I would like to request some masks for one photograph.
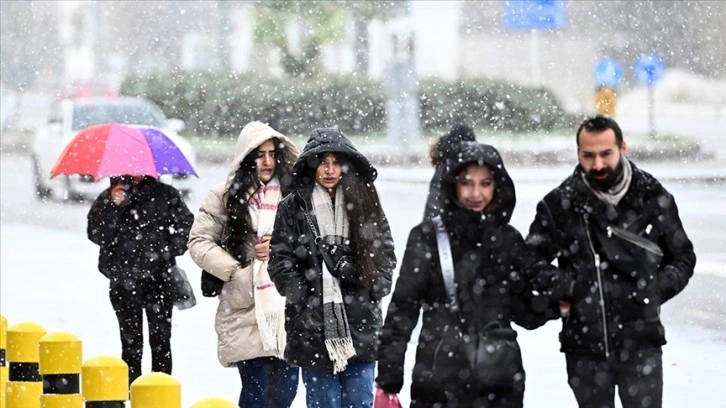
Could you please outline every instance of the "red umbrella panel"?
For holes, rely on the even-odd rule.
[[[148,175],[157,178],[161,175],[177,173],[197,175],[192,166],[176,144],[169,137],[159,130],[151,127],[137,127],[115,123],[91,126],[80,131],[66,146],[51,171],[51,178],[61,174],[68,175],[72,174],[87,175],[97,181],[105,177],[128,175]]]

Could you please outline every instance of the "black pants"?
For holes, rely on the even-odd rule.
[[[139,280],[125,279],[113,285],[110,290],[110,299],[118,320],[122,347],[122,358],[129,368],[129,385],[141,375],[142,359],[144,342],[143,331],[143,312],[145,309],[148,325],[149,341],[152,357],[151,371],[171,374],[172,369],[171,338],[171,325],[173,302],[169,293],[170,283],[163,281],[157,281],[153,278]]]
[[[663,378],[662,353],[660,347],[631,351],[615,351],[606,359],[590,355],[566,354],[568,381],[580,408],[614,408],[615,389],[616,385],[623,408],[662,408]]]

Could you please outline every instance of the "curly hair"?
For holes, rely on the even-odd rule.
[[[226,211],[228,218],[228,227],[225,241],[223,246],[240,262],[244,264],[247,260],[245,258],[251,244],[254,240],[256,233],[252,228],[252,222],[249,211],[249,200],[262,185],[262,183],[257,176],[256,170],[259,146],[250,152],[242,161],[235,174],[234,181],[226,193]],[[278,178],[283,196],[288,192],[291,181],[291,169],[294,159],[284,147],[284,143],[277,138],[271,138],[276,148],[276,166],[274,175]]]

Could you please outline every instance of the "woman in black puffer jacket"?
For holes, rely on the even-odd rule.
[[[293,167],[292,191],[279,205],[270,244],[269,274],[279,292],[287,298],[285,310],[287,341],[284,357],[290,364],[300,366],[308,407],[372,407],[372,392],[378,340],[382,323],[381,298],[390,293],[392,275],[396,260],[391,232],[374,184],[377,171],[338,128],[321,128],[314,131]]]
[[[528,329],[535,328],[547,322],[546,308],[553,304],[547,299],[536,299],[532,294],[530,282],[521,274],[529,260],[521,234],[509,222],[516,202],[514,186],[496,149],[491,146],[465,141],[447,164],[448,169],[442,183],[443,205],[442,219],[450,242],[459,312],[453,311],[448,302],[437,245],[435,220],[426,220],[412,229],[385,322],[379,350],[377,385],[387,394],[399,393],[403,385],[404,359],[407,344],[419,317],[419,311],[423,309],[423,324],[419,338],[411,388],[412,407],[518,407],[522,405],[524,389],[524,371],[520,369],[512,376],[508,391],[485,389],[474,382],[461,348],[463,342],[458,333],[473,334],[489,324],[510,329],[512,321]],[[521,367],[521,360],[512,363]]]

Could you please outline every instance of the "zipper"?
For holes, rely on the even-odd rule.
[[[600,298],[600,309],[602,316],[602,324],[605,352],[605,358],[609,357],[609,336],[608,334],[604,293],[601,269],[600,268],[600,256],[594,249],[587,220],[584,220],[586,233],[589,246],[594,258],[594,263],[598,285],[598,290]]]
[[[628,229],[630,226],[631,225],[643,217],[642,214],[637,216],[628,222],[623,225],[624,230],[625,229]]]
[[[655,255],[662,256],[664,253],[657,251],[652,248],[642,244],[642,243],[635,240],[623,234],[618,230],[611,227],[612,226],[607,226],[607,234],[608,238],[612,238],[613,235],[634,245],[642,249]],[[649,233],[649,229],[653,227],[649,224],[646,229]]]

